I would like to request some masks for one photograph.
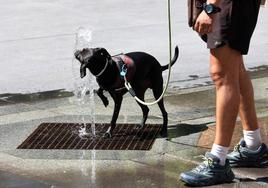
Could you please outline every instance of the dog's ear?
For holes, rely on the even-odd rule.
[[[99,51],[100,55],[106,57],[106,58],[110,58],[111,56],[105,48],[100,48]]]
[[[75,52],[75,56],[77,60],[78,59],[81,63],[80,70],[80,77],[83,78],[86,76],[86,69],[87,63],[83,62],[83,58],[82,54],[81,54],[84,49],[82,51],[78,50]]]
[[[86,76],[86,68],[85,64],[82,64],[80,68],[80,77],[83,78]]]

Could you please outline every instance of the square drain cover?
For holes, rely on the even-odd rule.
[[[112,138],[108,138],[102,137],[108,128],[110,124],[95,124],[95,128],[90,124],[86,124],[86,134],[78,134],[85,125],[76,123],[41,123],[34,131],[17,149],[65,149],[102,150],[150,150],[157,136],[161,129],[162,125],[158,124],[147,124],[142,128],[137,128],[138,124],[117,124],[113,134]],[[91,134],[95,131],[95,135]]]

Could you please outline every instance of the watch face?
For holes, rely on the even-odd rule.
[[[214,7],[212,5],[208,4],[207,6],[206,4],[205,10],[208,14],[212,13],[214,9]]]

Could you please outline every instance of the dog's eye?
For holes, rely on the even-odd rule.
[[[103,53],[99,54],[103,56]]]

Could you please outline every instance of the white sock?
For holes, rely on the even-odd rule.
[[[229,147],[228,149],[228,147],[224,147],[216,144],[214,143],[211,150],[211,154],[215,156],[220,159],[220,165],[224,166],[225,164],[226,159]]]
[[[260,128],[257,129],[253,131],[249,131],[243,130],[244,140],[246,144],[246,147],[250,149],[251,150],[257,150],[260,145],[262,144],[262,140],[260,132]]]

